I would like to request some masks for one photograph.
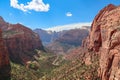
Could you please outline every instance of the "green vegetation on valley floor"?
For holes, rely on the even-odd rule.
[[[38,55],[40,55],[40,58],[38,60],[39,67],[35,68],[36,64],[31,64],[28,68],[22,65],[13,63],[14,62],[11,62],[11,66],[12,70],[11,74],[12,78],[11,80],[84,80],[88,79],[93,80],[101,80],[97,77],[95,77],[99,74],[97,72],[98,60],[97,60],[92,64],[88,66],[86,66],[83,62],[82,63],[80,59],[73,60],[71,61],[65,60],[63,55],[58,55],[42,52]]]

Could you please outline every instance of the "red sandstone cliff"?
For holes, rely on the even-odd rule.
[[[10,74],[10,65],[8,53],[2,38],[2,31],[0,29],[0,80],[9,80]]]
[[[26,64],[26,62],[30,60],[34,60],[35,58],[32,56],[36,55],[34,52],[35,49],[43,49],[43,47],[40,39],[38,35],[28,28],[20,24],[10,24],[5,22],[1,16],[0,18],[0,27],[3,31],[3,37],[7,48],[9,53],[10,59],[14,62],[20,63],[22,64]]]
[[[75,58],[79,57],[86,65],[89,65],[95,62],[96,58],[98,58],[99,62],[98,75],[99,76],[101,80],[120,80],[120,6],[115,6],[111,4],[109,4],[109,5],[102,9],[95,18],[91,26],[91,29],[88,37],[84,40],[83,41],[82,47],[74,50],[73,49],[72,53],[69,55],[65,57],[68,58],[68,59],[74,56]],[[94,57],[97,56],[99,57]]]
[[[120,6],[117,7],[111,4],[107,6],[99,12],[99,13],[95,18],[92,24],[92,26],[89,37],[87,37],[87,39],[83,41],[83,45],[84,49],[85,47],[87,48],[89,52],[88,53],[91,51],[95,51],[93,52],[96,53],[100,56],[99,63],[100,66],[99,71],[99,75],[101,78],[101,80],[120,80]]]

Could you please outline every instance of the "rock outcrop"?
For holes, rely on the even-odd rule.
[[[96,53],[100,56],[99,63],[100,66],[98,71],[99,73],[100,78],[101,76],[101,80],[120,80],[120,6],[118,6],[118,7],[111,4],[110,4],[107,6],[99,12],[99,13],[95,18],[92,24],[90,34],[87,38],[87,39],[83,41],[83,47],[88,49],[88,53],[92,51],[93,51],[95,55]]]
[[[2,38],[2,32],[0,28],[0,80],[10,80],[10,69],[11,71],[9,58],[8,52],[5,46],[4,42]]]
[[[27,60],[28,61],[36,59],[33,57],[36,55],[38,54],[35,54],[34,50],[36,49],[40,49],[43,50],[43,47],[40,39],[38,35],[28,28],[20,24],[10,24],[5,22],[1,16],[0,21],[0,27],[3,31],[3,37],[7,48],[9,53],[10,58],[12,61],[17,63],[26,64]]]

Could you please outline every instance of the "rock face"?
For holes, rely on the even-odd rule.
[[[10,72],[11,68],[10,67],[9,56],[6,48],[4,42],[2,38],[2,32],[0,28],[0,80],[9,80],[10,78]]]
[[[99,12],[99,13],[95,18],[92,24],[90,34],[87,38],[87,39],[83,41],[83,45],[84,49],[86,47],[90,53],[90,51],[94,51],[94,53],[98,53],[100,56],[100,58],[99,63],[100,67],[98,71],[99,73],[100,78],[101,76],[101,80],[120,80],[120,6],[118,6],[118,7],[111,4],[110,4],[107,6]]]
[[[32,56],[36,55],[33,51],[36,49],[43,49],[43,47],[40,39],[38,35],[28,28],[20,24],[12,24],[6,23],[1,17],[0,20],[0,27],[3,31],[3,37],[7,48],[9,53],[10,59],[14,62],[23,64],[27,64],[25,63],[30,60],[34,60],[35,58]]]

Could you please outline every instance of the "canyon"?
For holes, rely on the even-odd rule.
[[[0,19],[0,29],[1,27],[0,34],[0,79],[10,79],[10,74],[12,71],[12,79],[25,80],[31,79],[36,80],[73,80],[71,79],[80,80],[120,80],[120,6],[116,6],[112,4],[109,4],[101,10],[100,11],[95,17],[92,23],[91,28],[89,33],[85,31],[84,32],[84,29],[79,30],[77,29],[68,31],[67,33],[65,32],[59,37],[55,38],[54,43],[56,42],[60,42],[64,44],[68,43],[69,44],[73,44],[77,45],[78,47],[69,51],[69,54],[65,55],[58,55],[50,53],[45,52],[40,36],[34,32],[30,29],[18,23],[19,24],[12,24],[5,22],[3,18],[1,16]],[[30,67],[26,66],[29,62]],[[55,45],[51,45],[50,48],[55,46],[56,47]],[[44,33],[50,37],[52,36]],[[23,76],[19,76],[22,75],[22,74],[19,73],[23,73]],[[85,36],[83,33],[85,32]],[[50,40],[47,41],[50,42]],[[71,34],[74,33],[76,34]],[[73,37],[75,38],[70,38]],[[58,52],[60,51],[55,51]]]

